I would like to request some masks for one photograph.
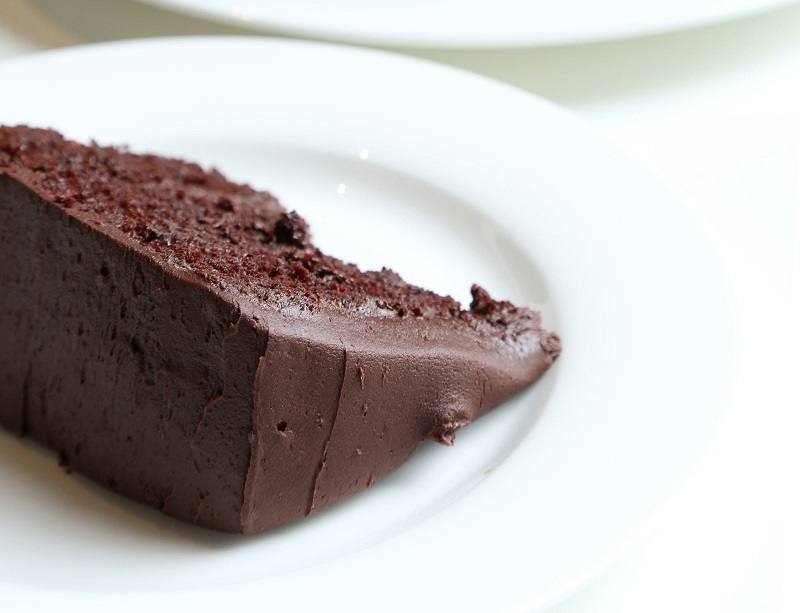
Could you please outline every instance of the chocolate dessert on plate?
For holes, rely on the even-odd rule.
[[[481,287],[473,286],[470,308],[405,282],[391,270],[366,272],[319,251],[311,241],[307,223],[272,197],[189,162],[69,141],[53,130],[0,126],[0,426],[53,448],[66,465],[115,491],[158,508],[173,517],[221,531],[253,533],[308,515],[372,485],[406,461],[424,439],[452,445],[456,430],[494,408],[541,376],[561,351],[559,337],[542,329],[538,312],[493,299]]]

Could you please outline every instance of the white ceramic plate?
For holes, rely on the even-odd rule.
[[[140,609],[152,603],[257,604],[276,610],[412,611],[417,610],[534,611],[570,593],[626,549],[695,463],[725,408],[737,355],[734,310],[720,265],[700,227],[670,191],[569,114],[522,92],[469,74],[397,56],[320,44],[237,38],[208,38],[119,43],[46,54],[0,65],[5,93],[0,122],[53,126],[69,136],[194,158],[273,192],[308,218],[323,249],[368,267],[392,266],[409,280],[465,300],[474,280],[496,295],[541,308],[547,326],[562,333],[565,350],[556,366],[532,390],[460,433],[454,449],[425,444],[411,462],[390,478],[333,510],[250,539],[212,533],[178,523],[59,470],[51,454],[0,432],[0,596],[18,595],[45,605]]]
[[[279,33],[373,44],[430,47],[501,47],[567,44],[645,35],[732,19],[790,4],[797,0],[370,0],[269,0],[145,0],[151,4],[213,19]]]

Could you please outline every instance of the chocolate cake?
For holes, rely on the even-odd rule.
[[[19,127],[0,127],[0,425],[56,450],[64,464],[121,494],[148,503],[179,519],[222,531],[254,533],[312,513],[370,486],[406,461],[423,439],[451,445],[455,432],[538,378],[560,353],[559,337],[541,330],[539,314],[492,298],[475,285],[471,307],[408,284],[390,270],[365,272],[315,249],[303,218],[284,209],[271,195],[226,180],[221,174],[187,162],[70,141],[53,131]]]

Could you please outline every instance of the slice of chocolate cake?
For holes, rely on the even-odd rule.
[[[473,287],[471,308],[405,283],[392,271],[363,272],[314,248],[305,222],[269,196],[186,162],[68,141],[55,132],[22,127],[0,127],[0,425],[55,449],[70,467],[124,495],[145,502],[183,520],[223,531],[253,533],[307,515],[368,487],[403,463],[425,438],[451,445],[455,432],[539,377],[559,354],[559,338],[542,330],[538,313],[491,299],[480,287]]]

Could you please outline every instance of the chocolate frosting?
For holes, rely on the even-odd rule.
[[[191,163],[68,141],[53,131],[0,127],[0,425],[54,448],[70,467],[124,495],[148,503],[180,519],[219,530],[251,534],[315,512],[372,485],[407,460],[423,439],[452,445],[456,432],[539,377],[560,353],[559,337],[542,330],[538,313],[495,300],[475,285],[471,308],[405,283],[391,271],[364,272],[316,250],[304,220],[282,208],[272,196],[228,181]]]

